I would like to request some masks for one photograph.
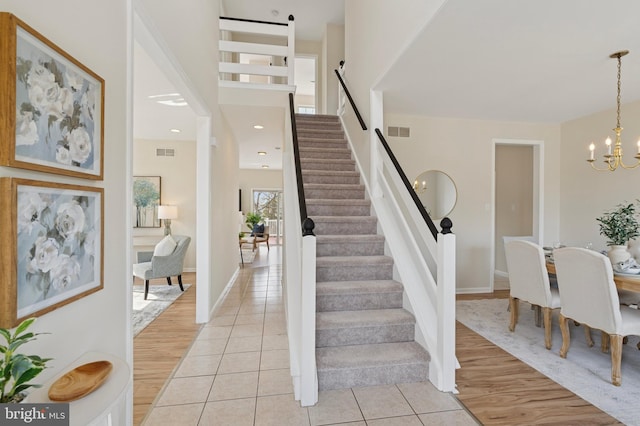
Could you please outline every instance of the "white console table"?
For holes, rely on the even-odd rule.
[[[91,393],[82,398],[69,403],[69,414],[70,426],[95,426],[102,425],[109,426],[113,425],[112,414],[120,403],[124,401],[131,379],[131,375],[129,367],[125,361],[111,354],[94,352],[88,352],[66,367],[58,374],[40,388],[34,389],[28,396],[25,401],[31,403],[56,403],[48,398],[48,390],[57,379],[78,366],[95,361],[105,360],[112,363],[113,369],[103,384]]]

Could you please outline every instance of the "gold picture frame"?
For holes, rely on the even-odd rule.
[[[5,240],[0,248],[0,327],[12,328],[26,318],[39,316],[84,297],[103,288],[103,234],[104,192],[102,188],[57,183],[18,178],[2,177],[0,181],[0,232]]]
[[[38,32],[10,13],[0,11],[0,91],[3,95],[0,99],[0,165],[96,180],[103,180],[104,134],[104,80]]]

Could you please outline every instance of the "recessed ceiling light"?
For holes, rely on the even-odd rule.
[[[266,169],[270,167],[267,165],[264,165],[260,166],[264,169]]]
[[[267,153],[264,151],[258,151],[258,155],[262,156],[266,156]]]
[[[179,133],[182,131],[179,129],[173,128],[169,130],[171,131],[169,132],[175,133]]]
[[[253,125],[254,129],[258,129],[259,130],[264,128],[264,126],[260,125],[254,125],[254,127]]]

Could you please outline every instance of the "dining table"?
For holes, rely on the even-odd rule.
[[[632,274],[620,274],[614,272],[614,281],[618,290],[626,290],[640,293],[640,274],[636,275]],[[555,264],[552,262],[546,261],[546,268],[549,273],[554,274],[556,273]]]

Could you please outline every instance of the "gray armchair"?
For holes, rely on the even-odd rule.
[[[133,275],[144,280],[145,284],[144,299],[147,299],[149,287],[149,280],[153,279],[166,277],[168,285],[172,285],[171,276],[177,276],[180,289],[184,291],[181,275],[182,274],[184,258],[191,239],[187,236],[174,235],[173,237],[176,242],[176,246],[173,252],[166,256],[154,256],[152,252],[138,252],[138,263],[133,265]]]

